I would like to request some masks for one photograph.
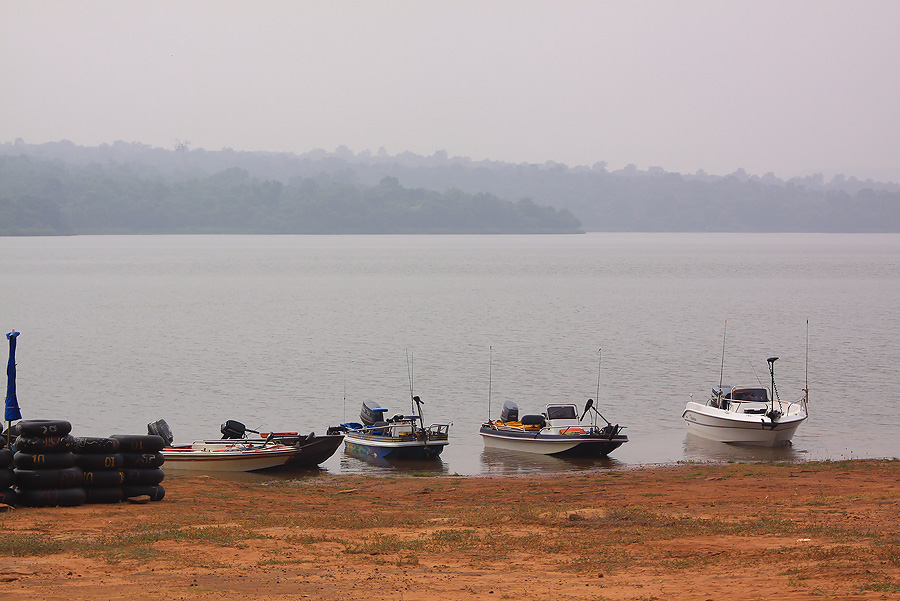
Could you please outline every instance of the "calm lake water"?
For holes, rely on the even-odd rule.
[[[329,425],[356,419],[362,399],[374,399],[394,412],[409,411],[410,363],[414,390],[424,401],[426,422],[452,421],[451,442],[438,464],[412,468],[465,475],[584,469],[585,463],[484,451],[477,425],[511,399],[526,413],[540,412],[548,402],[583,402],[596,396],[600,376],[599,409],[609,420],[626,425],[630,441],[600,466],[617,467],[684,461],[759,460],[810,460],[900,456],[900,236],[837,234],[591,234],[564,236],[126,236],[35,238],[0,238],[0,327],[18,331],[18,396],[24,418],[67,418],[82,437],[146,432],[146,423],[165,418],[179,442],[219,436],[220,423],[235,418],[250,427],[324,432]],[[782,399],[799,399],[807,373],[807,319],[810,416],[786,450],[756,450],[703,442],[687,435],[680,415],[691,394],[704,400],[719,379],[724,321],[728,320],[724,382],[742,384],[768,381],[766,357],[777,356],[776,383]],[[388,472],[347,456],[342,449],[323,466],[329,473]]]

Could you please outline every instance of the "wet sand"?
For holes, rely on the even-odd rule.
[[[840,599],[900,599],[900,461],[863,460],[800,464],[686,464],[630,470],[600,470],[529,477],[394,476],[279,475],[263,482],[240,482],[201,476],[167,476],[165,500],[146,504],[90,505],[72,508],[19,508],[0,515],[0,598],[88,600],[139,599],[228,599],[261,594],[267,599],[439,600],[448,599],[734,600],[835,598]]]

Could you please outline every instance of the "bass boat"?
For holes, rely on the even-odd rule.
[[[343,432],[345,448],[350,454],[365,458],[373,458],[391,460],[427,460],[437,458],[449,442],[449,423],[425,425],[422,413],[423,401],[417,396],[412,396],[413,413],[409,415],[398,414],[387,419],[388,410],[371,401],[363,402],[360,414],[361,423],[355,422],[342,423],[337,429]]]
[[[230,472],[248,472],[280,467],[312,467],[331,456],[342,441],[342,435],[333,434],[319,438],[313,434],[303,436],[293,432],[275,433],[262,433],[247,429],[239,422],[229,419],[221,428],[223,439],[193,441],[189,444],[174,444],[171,431],[163,419],[148,425],[148,432],[163,437],[167,444],[161,451],[164,458],[163,470],[170,471]],[[251,437],[246,434],[251,433],[259,436]]]
[[[614,425],[604,418],[593,405],[593,400],[589,399],[580,418],[575,404],[548,404],[543,414],[519,416],[518,406],[513,401],[505,401],[499,420],[490,420],[482,424],[479,431],[485,447],[540,454],[583,457],[604,457],[628,441],[627,435],[621,433],[623,426]],[[582,420],[591,411],[591,419],[587,423]],[[605,425],[597,425],[597,416],[604,420]]]

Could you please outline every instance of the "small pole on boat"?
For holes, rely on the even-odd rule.
[[[598,367],[597,390],[596,397],[598,404],[600,399],[600,386],[602,358],[602,346],[598,351]]]
[[[725,350],[727,330],[727,318],[725,321],[723,333],[723,346],[721,362],[720,369],[720,379],[719,384],[720,390],[723,383],[724,362],[725,354]]]
[[[414,365],[412,356],[407,348],[406,352],[407,356],[409,387],[412,411],[414,416],[419,416],[421,427],[424,431],[424,418],[422,408],[423,404],[418,396],[415,396],[413,392],[414,374]]]
[[[718,392],[717,406],[721,406],[721,400],[723,392],[722,390],[723,380],[724,366],[725,350],[726,346],[727,324],[727,318],[724,323],[723,336],[723,345],[721,362],[720,369],[720,378]]]
[[[775,397],[777,393],[775,386],[774,373],[774,364],[778,359],[778,357],[771,357],[766,360],[768,361],[771,378],[771,407],[773,412],[775,411],[774,409]]]
[[[492,346],[489,346],[489,384],[488,407],[488,413],[487,420],[490,421],[491,419],[491,403],[492,381]]]
[[[808,373],[809,351],[809,318],[806,321],[806,347],[805,370],[804,404],[804,410],[806,410],[808,415],[808,393],[809,389],[808,384]]]

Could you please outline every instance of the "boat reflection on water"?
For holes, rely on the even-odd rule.
[[[481,473],[485,475],[548,474],[569,471],[580,471],[596,469],[614,469],[627,467],[624,462],[608,457],[588,458],[538,454],[534,453],[524,453],[495,448],[485,448],[481,454]]]
[[[791,444],[777,447],[763,447],[759,446],[724,443],[710,440],[688,433],[685,437],[683,448],[684,460],[689,461],[728,462],[802,462],[807,460],[806,451],[797,449]]]
[[[439,458],[423,460],[393,459],[382,458],[363,453],[358,453],[346,448],[345,453],[340,459],[340,473],[345,474],[391,475],[416,473],[441,475],[449,472],[448,466]]]

